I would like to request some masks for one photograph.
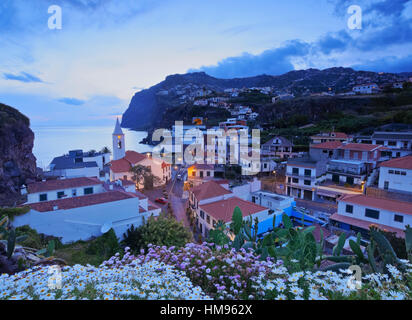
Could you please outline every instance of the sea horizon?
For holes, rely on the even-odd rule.
[[[31,128],[35,135],[33,153],[37,160],[37,167],[41,168],[45,170],[54,157],[62,156],[72,150],[82,149],[84,151],[94,150],[98,151],[107,146],[112,151],[112,135],[114,127],[109,125],[97,126],[79,126],[67,125],[63,126],[53,125],[32,125]],[[153,150],[151,146],[139,143],[147,136],[147,131],[136,131],[127,129],[123,129],[125,136],[125,141],[126,149],[144,153]]]

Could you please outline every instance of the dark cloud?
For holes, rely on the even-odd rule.
[[[265,74],[278,75],[289,71],[293,69],[293,65],[291,61],[293,58],[308,55],[310,48],[310,44],[297,40],[293,40],[278,48],[264,51],[262,54],[254,55],[247,53],[237,57],[230,57],[221,61],[215,66],[202,67],[198,70],[190,70],[190,72],[197,71],[203,71],[213,76],[221,78],[230,78],[252,76],[260,74]]]
[[[59,102],[70,105],[77,106],[82,105],[86,102],[83,100],[82,100],[74,98],[69,98],[65,97],[67,98],[62,98],[58,100]]]
[[[386,57],[379,59],[367,61],[357,65],[354,65],[353,68],[357,70],[365,70],[379,72],[391,72],[395,73],[408,72],[412,72],[412,54],[401,58],[393,56]]]
[[[21,72],[18,74],[4,73],[3,76],[4,79],[9,80],[13,80],[22,82],[27,83],[43,83],[43,80],[35,76],[25,72]]]

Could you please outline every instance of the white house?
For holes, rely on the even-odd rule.
[[[390,153],[391,157],[401,157],[412,154],[412,132],[376,132],[372,135],[370,140],[372,144],[377,145],[383,145],[390,150],[386,150],[386,154]]]
[[[378,198],[374,198],[362,194],[358,195],[347,195],[339,199],[338,204],[338,209],[337,213],[333,214],[330,218],[334,223],[345,229],[359,231],[366,235],[370,225],[375,225],[387,231],[394,232],[400,237],[404,237],[404,230],[407,225],[412,225],[412,203]]]
[[[253,218],[258,217],[260,222],[269,218],[269,209],[239,198],[232,192],[215,181],[209,181],[192,189],[189,198],[189,203],[190,207],[195,214],[196,224],[203,236],[207,237],[211,229],[215,228],[216,224],[220,220],[227,224],[230,224],[235,207],[237,206],[241,209],[244,218],[252,217]]]
[[[369,83],[371,84],[366,84],[354,86],[353,88],[353,92],[361,94],[370,94],[379,92],[380,90],[378,85],[374,83]]]
[[[187,169],[188,176],[188,180],[193,186],[197,186],[201,184],[206,181],[213,180],[214,178],[214,167],[213,165],[203,164],[194,164]]]
[[[103,226],[113,228],[118,238],[122,239],[124,232],[133,224],[136,228],[143,223],[143,218],[147,219],[151,215],[156,216],[160,214],[160,209],[152,203],[143,195],[137,192],[127,192],[123,187],[107,188],[96,178],[83,178],[52,180],[32,183],[27,186],[28,201],[25,205],[31,209],[28,213],[14,218],[12,223],[14,227],[28,225],[37,232],[62,238],[63,243],[81,240],[87,240],[94,236],[99,236],[104,233]]]
[[[104,192],[103,183],[95,177],[94,178],[86,177],[79,177],[81,178],[76,178],[56,180],[51,180],[40,182],[31,183],[27,185],[27,198],[28,196],[27,204],[51,201],[68,198],[100,193]]]
[[[401,192],[408,193],[412,193],[412,156],[405,156],[407,157],[397,158],[380,163],[379,182],[379,188],[391,191]]]

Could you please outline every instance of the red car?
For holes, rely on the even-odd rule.
[[[156,197],[155,202],[162,204],[165,204],[169,202],[164,198],[157,198]]]

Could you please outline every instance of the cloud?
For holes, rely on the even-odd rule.
[[[85,102],[86,101],[74,98],[66,98],[68,97],[64,98],[58,99],[59,102],[70,105],[77,106],[83,105]]]
[[[204,66],[197,70],[190,70],[190,72],[199,71],[203,71],[213,76],[221,78],[229,78],[253,76],[260,74],[265,74],[278,75],[289,71],[293,69],[292,59],[296,57],[304,56],[308,54],[311,46],[305,42],[297,40],[287,41],[283,46],[278,48],[264,51],[263,53],[256,55],[245,53],[240,56],[226,58],[221,61],[215,66]]]
[[[408,55],[400,58],[395,56],[384,57],[380,59],[376,59],[367,61],[361,64],[355,65],[352,67],[357,70],[368,70],[378,72],[390,72],[399,73],[403,72],[412,71],[412,55]]]
[[[318,67],[322,65],[327,67],[332,66],[331,62],[343,65],[347,64],[344,57],[350,56],[352,60],[347,66],[356,66],[389,72],[412,71],[412,67],[409,61],[409,56],[405,56],[409,53],[408,46],[412,45],[412,18],[407,13],[408,5],[412,6],[412,0],[381,0],[362,5],[363,13],[363,23],[362,30],[356,30],[342,29],[338,31],[326,33],[312,42],[305,42],[301,40],[291,41],[277,48],[265,51],[260,54],[254,55],[248,53],[223,59],[213,66],[203,66],[196,70],[188,71],[203,71],[213,76],[223,78],[254,76],[260,74],[276,75],[290,71],[300,67]],[[345,19],[349,17],[347,10],[349,6],[353,4],[352,0],[334,0],[328,2],[334,5],[335,13]],[[395,55],[390,49],[396,46],[400,46]],[[356,62],[352,61],[356,54]]]
[[[43,83],[43,80],[35,76],[25,72],[21,72],[18,74],[4,73],[3,76],[4,79],[9,80],[13,80],[22,82],[27,83]]]

